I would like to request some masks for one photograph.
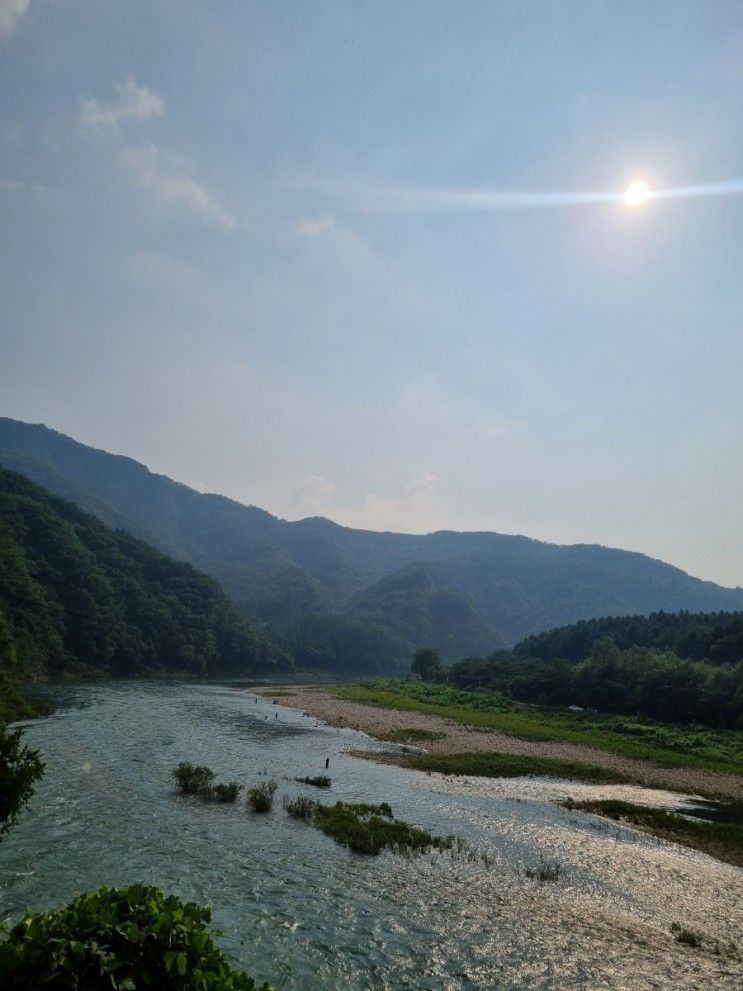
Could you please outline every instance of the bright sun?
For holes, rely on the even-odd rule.
[[[626,190],[624,196],[624,204],[629,207],[638,207],[644,205],[651,198],[652,191],[648,183],[642,180],[638,180],[631,183]]]

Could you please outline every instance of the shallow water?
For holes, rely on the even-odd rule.
[[[48,769],[31,806],[0,847],[0,914],[15,919],[26,909],[47,907],[102,884],[123,885],[140,880],[214,907],[214,924],[224,933],[220,943],[248,972],[289,989],[461,989],[740,988],[743,968],[727,944],[738,939],[743,919],[742,871],[612,824],[557,807],[550,799],[588,787],[532,779],[497,783],[473,779],[457,782],[346,756],[347,747],[378,747],[361,733],[334,729],[237,688],[220,685],[122,682],[72,685],[51,691],[57,714],[27,726],[27,742],[41,749]],[[281,800],[302,793],[325,800],[389,801],[396,815],[439,833],[457,835],[490,858],[490,865],[438,853],[410,860],[387,854],[374,858],[355,855],[282,811]],[[274,811],[264,817],[247,812],[244,801],[225,806],[175,794],[170,769],[182,759],[210,765],[221,779],[257,784],[266,772],[280,782]],[[559,883],[541,886],[524,874],[543,859],[561,863]],[[672,920],[703,933],[702,949],[680,947],[669,933]],[[296,784],[291,778],[323,771],[330,757],[331,793]]]

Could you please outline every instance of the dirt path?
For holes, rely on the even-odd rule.
[[[433,754],[448,754],[474,752],[494,752],[555,758],[581,762],[615,770],[644,785],[680,791],[710,793],[736,800],[743,800],[743,778],[733,774],[697,768],[662,768],[650,763],[584,745],[558,741],[532,741],[519,739],[496,730],[474,730],[442,717],[415,712],[394,710],[340,699],[327,692],[310,687],[300,686],[289,688],[263,687],[254,691],[279,703],[305,712],[333,726],[356,729],[383,740],[390,731],[414,728],[444,734],[442,738],[425,742],[425,750]],[[395,763],[399,762],[392,753],[386,762]],[[375,753],[374,758],[379,760],[382,755]]]

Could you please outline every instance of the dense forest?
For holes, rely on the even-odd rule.
[[[560,629],[521,642],[514,651],[497,651],[485,658],[470,658],[448,667],[431,665],[424,676],[462,688],[484,688],[501,691],[515,701],[551,706],[575,706],[622,714],[637,714],[661,720],[685,723],[697,722],[729,728],[743,728],[743,615],[739,613],[681,614],[656,613],[648,617],[607,618]]]
[[[120,674],[160,671],[196,673],[275,671],[292,665],[289,656],[255,629],[235,608],[216,581],[196,571],[190,564],[176,562],[125,532],[115,531],[77,507],[51,496],[19,474],[0,469],[0,672],[7,677],[31,677],[89,670]]]
[[[594,642],[609,636],[620,648],[639,646],[672,651],[680,657],[695,660],[708,660],[714,663],[730,663],[743,660],[743,612],[690,613],[683,611],[677,614],[658,612],[646,617],[641,616],[607,617],[582,621],[525,639],[513,649],[516,653],[545,660],[579,660],[587,656]]]
[[[546,629],[601,615],[647,614],[659,610],[711,611],[743,609],[743,589],[726,589],[639,554],[597,546],[560,546],[506,534],[440,532],[424,535],[371,532],[344,527],[319,517],[289,522],[221,496],[196,492],[131,460],[87,447],[46,427],[0,418],[0,463],[23,473],[54,493],[72,501],[114,527],[120,527],[217,578],[235,603],[282,635],[308,617],[337,617],[373,627],[383,626],[393,638],[411,645],[434,645],[446,658],[483,653]]]

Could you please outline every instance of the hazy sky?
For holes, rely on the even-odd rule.
[[[665,189],[743,177],[743,4],[738,0],[378,1],[250,0],[0,0],[1,251],[0,414],[47,424],[90,444],[137,458],[156,471],[292,518],[314,514],[377,530],[491,529],[564,542],[596,542],[643,551],[725,584],[743,584],[743,194],[652,201],[635,210],[615,201],[510,209],[509,192],[621,192],[636,178]]]

